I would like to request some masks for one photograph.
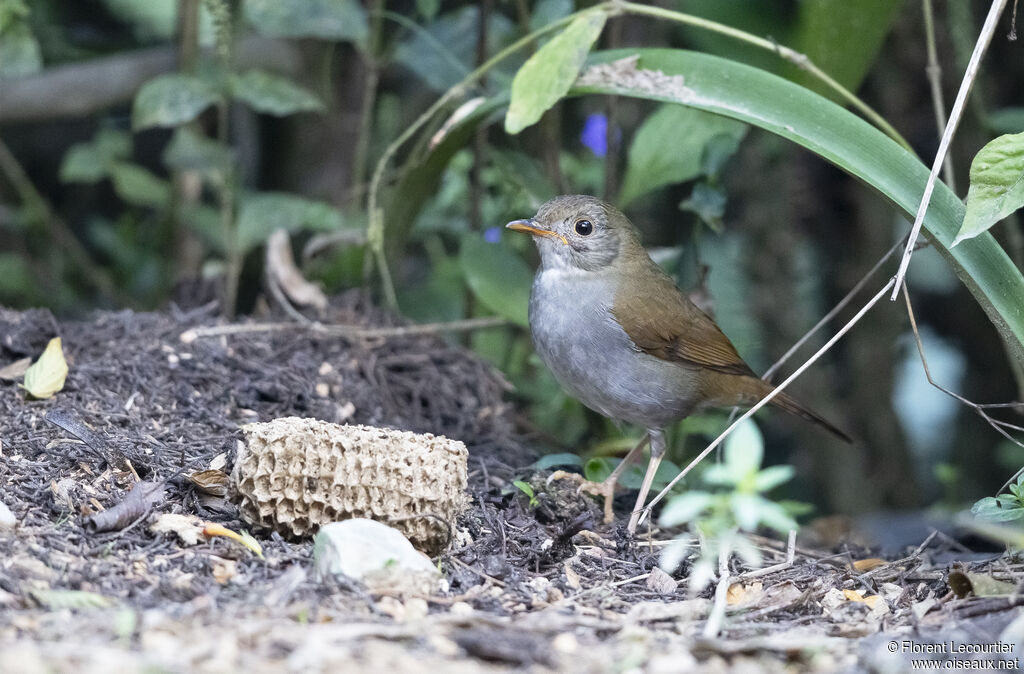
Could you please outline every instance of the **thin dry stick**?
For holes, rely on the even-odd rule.
[[[789,530],[786,553],[786,561],[759,569],[741,574],[740,579],[748,579],[762,577],[776,572],[785,570],[792,567],[795,557],[795,552],[796,530]]]
[[[428,335],[449,332],[462,332],[503,326],[507,324],[507,320],[500,317],[484,317],[454,321],[416,325],[372,328],[360,328],[346,325],[313,323],[308,325],[295,323],[236,324],[195,328],[183,332],[179,337],[181,341],[188,343],[198,338],[266,332],[274,332],[290,330],[304,330],[351,339],[381,339]]]
[[[644,507],[639,520],[641,524],[650,513],[653,507],[668,494],[671,489],[722,442],[740,423],[751,416],[767,404],[827,352],[879,301],[892,286],[896,280],[891,279],[885,285],[870,301],[824,345],[787,378],[768,394],[741,416],[726,429],[694,459],[663,489]]]
[[[1024,403],[1013,403],[993,405],[982,405],[973,402],[939,384],[933,379],[930,371],[907,289],[903,287],[903,293],[907,311],[917,347],[927,381],[934,387],[972,409],[1001,435],[1019,447],[1024,448],[1024,443],[1016,439],[1005,430],[1004,425],[1015,429],[1020,428],[1007,423],[994,419],[985,412],[985,407],[999,407],[1020,406]],[[999,492],[1004,491],[1024,470],[1023,466],[1000,488]]]
[[[901,287],[931,199],[937,177],[949,148],[953,136],[959,124],[966,101],[977,75],[981,60],[993,36],[999,16],[1004,8],[1007,0],[993,0],[989,13],[983,26],[965,73],[937,152],[932,167],[898,271],[895,278],[896,282],[890,300],[895,301]]]
[[[936,42],[933,10],[931,0],[922,0],[922,5],[925,27],[927,59],[926,73],[931,92],[932,102],[938,132],[940,136],[946,126],[945,107],[941,85],[941,78],[942,70],[938,60]],[[956,192],[952,153],[947,153],[943,163],[943,170],[944,180],[951,191]]]
[[[729,545],[721,545],[719,552],[719,573],[720,579],[716,587],[713,605],[703,631],[703,638],[714,638],[720,632],[726,609],[728,596],[728,590],[732,580],[729,573],[728,562],[731,551]]]

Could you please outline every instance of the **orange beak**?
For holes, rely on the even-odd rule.
[[[537,227],[532,219],[510,221],[505,227],[511,230],[554,239],[560,241],[565,245],[568,245],[568,241],[561,235],[553,231]]]

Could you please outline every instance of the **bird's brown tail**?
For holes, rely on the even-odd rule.
[[[799,416],[820,426],[851,445],[853,441],[851,437],[837,427],[814,412],[805,407],[790,396],[784,392],[776,395],[770,402],[772,404],[792,414]]]

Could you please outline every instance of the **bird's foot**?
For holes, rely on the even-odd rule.
[[[596,482],[588,480],[581,474],[559,470],[552,473],[547,479],[549,483],[554,480],[569,480],[579,483],[577,493],[584,492],[596,496],[601,496],[604,500],[604,524],[611,524],[614,520],[613,506],[614,494],[617,480],[607,479],[601,482]]]

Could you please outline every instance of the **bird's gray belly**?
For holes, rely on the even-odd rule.
[[[530,324],[536,350],[562,386],[588,407],[610,418],[651,428],[661,428],[688,415],[693,409],[696,396],[695,374],[683,366],[664,361],[639,351],[610,313],[609,306],[614,291],[607,280],[581,275],[572,276],[555,271],[545,271],[538,274],[532,290],[529,311]]]

